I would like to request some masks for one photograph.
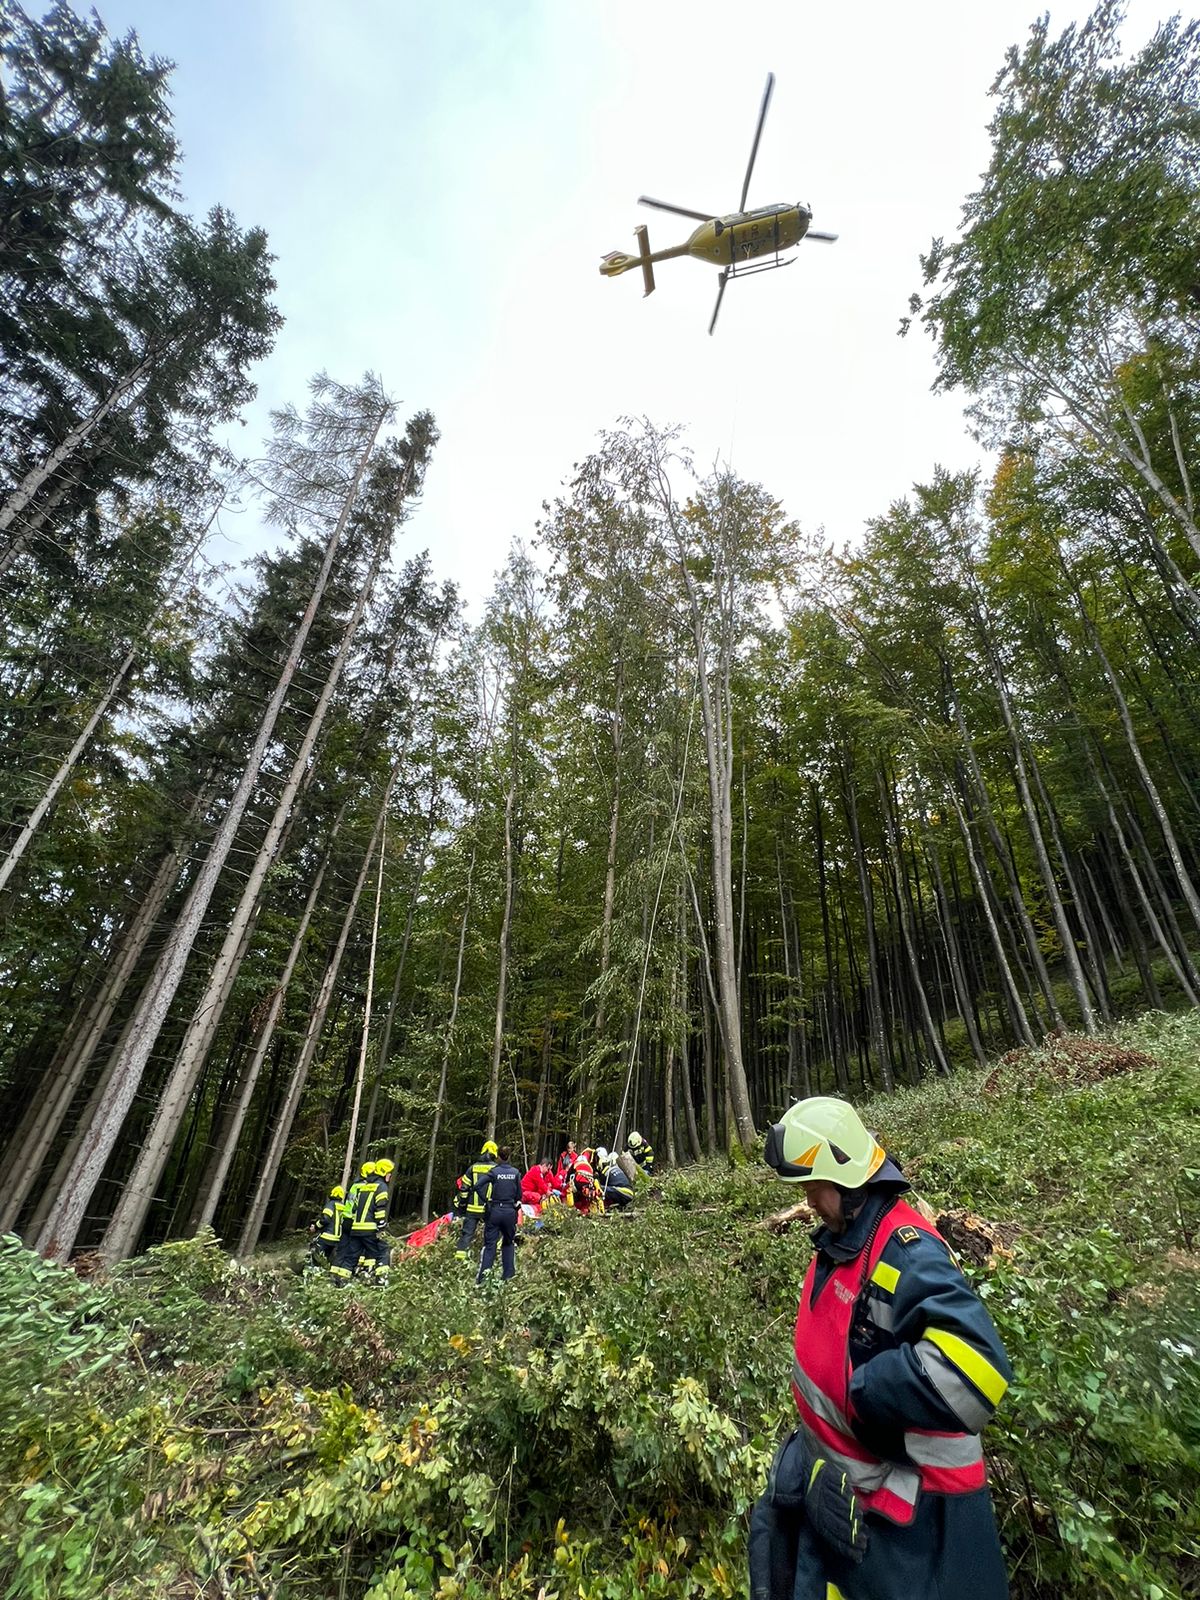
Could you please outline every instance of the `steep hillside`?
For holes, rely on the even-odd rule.
[[[718,1165],[668,1175],[632,1218],[563,1218],[521,1241],[516,1282],[476,1292],[445,1241],[399,1264],[387,1290],[339,1293],[279,1257],[240,1268],[209,1238],[161,1247],[102,1281],[82,1282],[7,1241],[0,1253],[0,1574],[10,1600],[132,1600],[149,1596],[385,1600],[404,1596],[726,1600],[745,1591],[743,1521],[791,1408],[787,1384],[794,1299],[810,1246],[800,1224],[773,1231],[762,1221],[794,1198],[762,1168]],[[1019,1379],[988,1442],[1017,1595],[1174,1597],[1200,1592],[1200,1254],[1200,1174],[1194,1139],[1200,1105],[1200,1018],[1153,1016],[1102,1044],[1061,1038],[1044,1055],[1009,1057],[988,1076],[963,1076],[872,1104],[866,1114],[953,1236],[1007,1343]]]

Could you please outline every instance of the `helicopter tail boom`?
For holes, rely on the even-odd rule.
[[[650,295],[656,288],[648,236],[648,227],[640,224],[635,230],[635,235],[638,241],[640,254],[639,258],[643,276],[644,286],[644,297]]]

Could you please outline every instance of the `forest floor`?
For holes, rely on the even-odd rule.
[[[805,1226],[763,1224],[797,1197],[760,1165],[716,1161],[663,1176],[630,1216],[587,1220],[568,1213],[520,1241],[517,1279],[477,1291],[447,1239],[396,1264],[389,1288],[338,1290],[294,1270],[304,1247],[239,1266],[210,1237],[162,1246],[97,1281],[49,1266],[10,1239],[0,1245],[0,1592],[9,1600],[392,1600],[415,1594],[446,1600],[728,1600],[745,1594],[745,1518],[792,1408],[787,1379],[796,1293],[810,1248]],[[987,1438],[994,1490],[1017,1596],[1179,1598],[1200,1592],[1200,1014],[1146,1016],[1098,1042],[1075,1038],[871,1104],[865,1114],[953,1238],[1008,1347],[1018,1378]]]

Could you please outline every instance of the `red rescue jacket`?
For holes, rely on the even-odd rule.
[[[537,1205],[549,1193],[551,1185],[549,1173],[539,1164],[531,1167],[522,1177],[522,1199],[526,1204]]]
[[[856,1439],[849,1420],[849,1340],[855,1306],[890,1238],[901,1225],[936,1234],[936,1230],[914,1209],[899,1199],[884,1215],[869,1248],[856,1259],[839,1264],[823,1284],[815,1306],[811,1301],[817,1261],[811,1262],[803,1285],[796,1323],[792,1388],[802,1424],[814,1453],[826,1457],[846,1471],[862,1504],[899,1525],[912,1522],[919,1493],[966,1494],[982,1488],[986,1481],[982,1449],[978,1435],[911,1429],[905,1432],[905,1464],[879,1459]]]

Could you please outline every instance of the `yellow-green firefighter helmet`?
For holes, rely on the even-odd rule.
[[[345,1189],[340,1185],[335,1185],[330,1192],[330,1198],[336,1201],[340,1201],[345,1199],[346,1193]]]
[[[376,1175],[385,1178],[389,1177],[394,1170],[394,1164],[390,1159],[385,1158],[378,1160],[375,1164]]]
[[[360,1171],[362,1177],[367,1178],[375,1176],[377,1170],[375,1161],[367,1161],[362,1164]]]
[[[764,1156],[780,1178],[788,1182],[828,1181],[850,1190],[861,1188],[885,1162],[886,1153],[847,1102],[831,1097],[812,1097],[794,1104],[768,1134]]]
[[[481,1152],[484,1156],[497,1157],[499,1153],[497,1145],[495,1141],[489,1139],[483,1143]]]

